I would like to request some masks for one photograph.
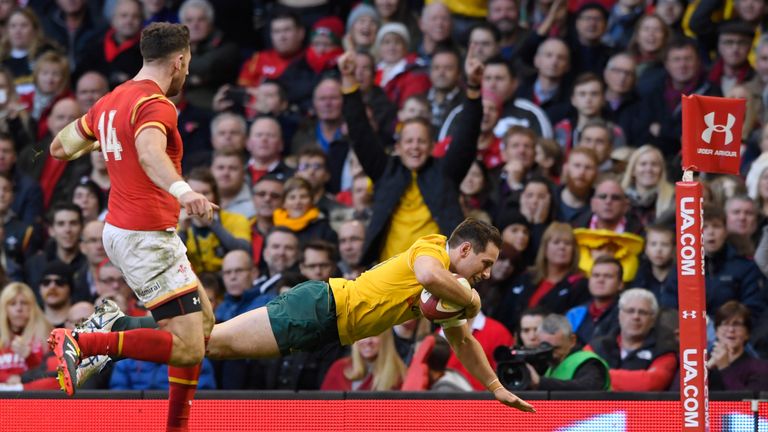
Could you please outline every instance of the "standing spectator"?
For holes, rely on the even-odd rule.
[[[64,47],[68,56],[67,60],[73,69],[76,68],[77,54],[83,52],[91,38],[104,32],[107,26],[98,15],[94,14],[85,0],[55,0],[55,7],[52,7],[43,21],[43,27],[45,34],[55,40],[60,46]]]
[[[362,391],[366,390],[381,391],[398,390],[405,376],[406,366],[400,358],[395,348],[392,331],[387,329],[382,334],[362,339],[353,344],[351,356],[342,358],[333,363],[327,373],[321,385],[321,390],[354,391]]]
[[[433,129],[436,131],[440,130],[449,113],[457,106],[461,103],[461,90],[459,87],[461,75],[461,60],[459,54],[454,50],[443,48],[437,48],[432,55],[430,66],[430,80],[432,85],[427,94],[427,99],[430,103],[432,116],[431,117]]]
[[[536,70],[536,76],[520,85],[515,96],[531,101],[545,111],[550,121],[554,124],[560,121],[567,115],[570,104],[568,97],[570,92],[567,76],[570,68],[570,53],[564,41],[556,38],[548,38],[538,46],[534,60],[534,66]]]
[[[610,367],[610,375],[613,391],[659,391],[667,389],[677,369],[676,347],[673,339],[660,337],[655,323],[659,312],[657,300],[652,293],[644,289],[634,288],[623,292],[619,300],[619,327],[607,335],[592,340],[588,348],[604,359]]]
[[[17,166],[17,157],[16,146],[13,139],[10,135],[0,132],[0,175],[4,176],[12,180],[13,188],[13,202],[11,209],[18,218],[28,224],[37,224],[41,222],[43,211],[43,193],[39,184],[26,172]]]
[[[225,254],[232,250],[250,250],[250,226],[245,216],[225,210],[220,209],[215,211],[212,220],[204,217],[186,215],[184,219],[180,220],[178,234],[187,249],[187,254],[193,269],[196,273],[207,272],[218,272],[221,268],[221,261]],[[219,203],[220,199],[216,187],[216,182],[209,170],[204,167],[194,169],[186,178],[192,190],[203,195],[212,203]]]
[[[58,260],[68,265],[70,274],[73,274],[86,263],[86,257],[81,253],[79,248],[83,224],[81,209],[74,204],[68,203],[58,205],[49,212],[48,229],[49,241],[43,250],[29,257],[25,262],[25,279],[30,286],[39,286],[41,278],[40,270],[46,267],[47,263]]]
[[[253,202],[256,215],[251,226],[251,238],[252,248],[251,253],[254,265],[258,268],[262,268],[263,264],[262,257],[265,242],[265,238],[273,226],[273,214],[276,209],[282,206],[282,199],[284,192],[284,182],[282,178],[271,174],[267,174],[259,179],[253,187]]]
[[[251,219],[256,215],[250,186],[247,181],[242,151],[232,150],[215,150],[210,170],[213,177],[216,183],[216,189],[220,200],[219,204],[221,208],[229,212],[239,214],[243,216],[247,219]]]
[[[312,187],[308,181],[299,177],[293,177],[286,182],[284,187],[283,206],[275,210],[273,214],[273,225],[290,229],[298,238],[300,243],[303,244],[313,239],[321,239],[335,244],[337,240],[337,235],[331,228],[326,218],[313,203]]]
[[[82,112],[86,112],[103,96],[109,91],[109,84],[106,77],[102,73],[92,70],[88,70],[81,74],[77,81],[75,91],[75,97],[79,104]]]
[[[34,138],[40,140],[50,131],[47,121],[55,104],[62,99],[72,97],[69,89],[70,65],[64,56],[54,51],[50,51],[41,55],[35,62],[33,69],[33,78],[34,90],[21,96],[20,102],[30,114],[31,118],[37,122],[37,127]]]
[[[17,95],[22,95],[32,92],[34,88],[33,79],[33,64],[40,55],[56,48],[53,42],[47,39],[39,19],[33,10],[28,8],[18,8],[13,10],[8,18],[6,26],[0,39],[0,59],[5,67],[9,69],[13,77]]]
[[[623,268],[621,263],[615,258],[608,256],[600,256],[594,262],[588,283],[588,287],[591,298],[589,302],[570,309],[566,315],[580,344],[584,345],[595,337],[600,337],[609,333],[618,326],[618,301],[623,285]]]
[[[644,249],[644,258],[641,262],[637,273],[634,280],[628,285],[631,287],[639,287],[647,289],[655,295],[658,301],[661,299],[661,295],[665,288],[663,287],[673,279],[671,275],[677,270],[673,268],[675,248],[675,234],[673,228],[662,225],[650,225],[645,227],[645,235],[646,239]]]
[[[363,253],[363,247],[365,239],[365,226],[362,222],[353,219],[345,222],[341,225],[338,231],[338,245],[340,257],[337,266],[343,278],[350,280],[357,278],[365,269],[361,264]]]
[[[442,2],[434,2],[425,5],[421,12],[419,23],[419,27],[422,37],[421,41],[418,46],[417,53],[420,60],[426,65],[430,65],[431,57],[438,45],[447,45],[451,43],[452,21],[450,11]]]
[[[302,45],[305,35],[305,30],[298,16],[288,12],[281,12],[273,16],[270,22],[270,37],[272,49],[260,51],[254,54],[242,65],[237,82],[241,86],[256,88],[266,79],[276,79],[280,77],[286,68],[292,61],[297,59],[303,54]]]
[[[18,150],[34,142],[34,137],[33,126],[29,114],[24,106],[19,100],[10,70],[3,66],[0,69],[0,133],[10,135],[16,144],[15,149]]]
[[[593,186],[597,176],[597,157],[593,149],[582,147],[576,147],[569,154],[563,169],[562,183],[558,190],[559,213],[556,219],[569,223],[582,217],[582,215],[589,212],[589,203],[593,193]]]
[[[307,280],[326,281],[337,272],[336,265],[334,259],[335,255],[335,245],[321,240],[312,240],[303,245],[299,265],[299,269],[301,273]]]
[[[358,3],[350,12],[346,22],[346,33],[343,39],[343,44],[345,51],[362,52],[369,52],[374,44],[377,33],[381,25],[381,20],[376,9],[372,6],[365,3]]]
[[[80,251],[86,257],[86,262],[74,273],[72,289],[72,299],[73,303],[81,301],[92,301],[97,297],[98,289],[99,270],[104,262],[107,258],[102,239],[102,233],[104,226],[104,221],[95,220],[85,224],[82,233],[82,238],[80,244]]]
[[[666,165],[662,153],[655,147],[651,145],[643,145],[634,152],[630,158],[621,184],[629,199],[630,211],[643,225],[647,225],[670,213],[674,210],[674,187],[667,179]]]
[[[21,374],[39,365],[48,349],[45,342],[51,329],[36,301],[34,292],[26,284],[15,282],[4,287],[0,293],[0,354],[0,383],[13,384],[21,383]]]
[[[63,328],[72,302],[72,272],[69,266],[59,261],[50,261],[41,272],[41,278],[39,287],[40,295],[43,301],[44,313],[46,319],[51,326],[55,328]]]
[[[577,244],[572,229],[568,224],[553,222],[545,231],[532,268],[521,276],[515,283],[510,285],[496,313],[496,315],[507,328],[516,328],[522,310],[528,307],[542,306],[556,313],[562,313],[588,300],[589,294],[587,281],[578,268],[579,257]]]
[[[111,19],[111,25],[105,33],[91,39],[87,44],[87,49],[82,52],[78,53],[77,68],[75,72],[75,77],[81,76],[87,71],[97,71],[107,77],[110,88],[114,88],[136,74],[142,66],[142,58],[139,48],[140,34],[142,26],[142,6],[138,0],[118,0]]]
[[[390,101],[395,104],[398,108],[402,108],[405,102],[409,97],[426,93],[430,87],[429,75],[423,71],[425,64],[414,56],[408,54],[408,47],[411,39],[411,35],[403,24],[397,23],[389,23],[382,26],[377,35],[374,51],[378,60],[375,84],[383,88]]]
[[[255,184],[260,178],[266,174],[273,174],[282,176],[287,178],[293,175],[293,170],[284,163],[281,157],[284,144],[282,132],[278,121],[272,117],[264,116],[256,119],[251,125],[246,146],[250,156],[247,166],[251,184]]]
[[[189,75],[187,79],[185,95],[191,104],[203,108],[210,109],[213,96],[217,89],[224,83],[234,81],[237,74],[237,69],[239,65],[239,58],[237,46],[233,43],[224,41],[221,31],[214,26],[214,9],[207,0],[186,0],[179,9],[179,16],[180,22],[189,28],[192,59],[189,65]]]

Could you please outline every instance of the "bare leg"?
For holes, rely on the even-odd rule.
[[[273,334],[266,307],[262,307],[235,317],[227,321],[214,326],[207,349],[207,356],[213,359],[266,358],[280,356],[278,345]]]

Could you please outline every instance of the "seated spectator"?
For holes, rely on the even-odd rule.
[[[603,42],[615,49],[625,49],[629,43],[636,27],[636,24],[643,14],[645,9],[645,4],[637,0],[621,0],[612,6],[609,11],[607,30],[602,39]]]
[[[589,299],[587,281],[578,268],[578,250],[572,229],[568,224],[554,222],[545,230],[533,267],[507,288],[506,293],[495,315],[508,328],[516,328],[522,310],[529,307],[542,306],[556,313],[564,313],[571,308],[583,303]]]
[[[605,360],[610,367],[610,375],[613,391],[659,391],[667,389],[674,376],[677,369],[676,345],[674,340],[659,337],[655,324],[659,312],[657,300],[650,291],[638,287],[623,292],[619,300],[619,328],[607,335],[590,341],[588,348]]]
[[[646,288],[656,296],[657,300],[661,300],[661,293],[665,290],[664,286],[672,280],[672,275],[676,270],[673,265],[675,262],[674,258],[676,241],[675,237],[674,228],[662,225],[650,225],[645,227],[645,235],[646,239],[644,249],[644,256],[634,280],[627,286]]]
[[[223,112],[211,118],[207,112],[198,118],[189,120],[195,128],[186,138],[179,125],[180,133],[185,144],[182,162],[182,172],[186,173],[196,167],[210,165],[213,152],[220,151],[233,152],[243,154],[246,148],[246,142],[248,131],[246,122],[242,115],[231,112]],[[203,109],[192,107],[187,111],[197,111],[202,114]],[[204,124],[210,122],[209,128]]]
[[[337,235],[331,228],[327,220],[314,205],[312,200],[313,192],[311,185],[307,180],[299,177],[293,177],[285,183],[283,199],[283,207],[276,209],[273,214],[273,222],[275,226],[284,227],[294,232],[302,244],[314,239],[319,239],[335,243],[337,242]]]
[[[91,169],[87,176],[99,186],[103,194],[108,197],[111,186],[111,182],[108,174],[102,152],[92,152],[90,155]]]
[[[37,123],[34,139],[39,140],[46,136],[49,131],[48,118],[57,102],[72,95],[69,89],[70,83],[70,66],[65,57],[57,52],[50,51],[41,55],[35,62],[33,73],[33,79],[34,89],[20,97],[20,102],[31,117]],[[53,136],[57,131],[51,131]]]
[[[245,165],[242,151],[221,149],[214,151],[210,170],[216,184],[216,190],[219,196],[221,208],[229,212],[243,216],[247,219],[251,219],[256,215],[256,211],[254,207],[251,189],[246,177]]]
[[[83,52],[78,52],[77,69],[74,75],[78,78],[88,71],[96,71],[107,77],[110,88],[114,88],[131,78],[142,68],[142,58],[139,45],[141,34],[143,15],[142,6],[140,2],[133,0],[120,0],[116,2],[111,19],[111,25],[106,32],[90,39],[86,44],[87,48]]]
[[[574,76],[586,73],[600,74],[605,67],[613,49],[602,41],[607,29],[609,14],[605,7],[600,3],[588,0],[584,2],[569,4],[569,6],[578,4],[578,9],[573,12],[574,31],[567,31],[566,38],[570,51],[573,55],[571,71]]]
[[[72,302],[72,273],[70,268],[65,264],[59,261],[51,261],[42,269],[40,283],[39,287],[40,295],[43,301],[44,315],[49,324],[55,328],[63,328]]]
[[[628,52],[636,64],[632,76],[636,78],[636,87],[638,95],[645,95],[649,88],[659,77],[664,75],[664,52],[672,35],[672,30],[662,15],[672,8],[679,7],[675,0],[667,0],[657,4],[655,14],[642,16],[637,22],[634,33],[627,47]],[[627,130],[628,139],[635,136]],[[610,59],[606,70],[612,66]],[[619,122],[623,127],[624,123]]]
[[[428,101],[431,108],[431,120],[434,131],[439,131],[443,125],[448,115],[456,106],[460,105],[462,93],[459,86],[461,78],[461,58],[459,53],[453,50],[438,47],[432,56],[429,72],[431,87],[426,95]]]
[[[490,58],[497,56],[501,54],[501,41],[502,35],[497,26],[488,22],[478,21],[469,28],[467,47],[467,51],[472,53],[474,57],[483,62],[487,61]]]
[[[519,126],[511,126],[501,140],[502,151],[501,156],[504,164],[501,168],[500,183],[497,187],[498,205],[497,213],[502,213],[511,208],[517,208],[525,184],[536,174],[537,168],[535,164],[535,145],[537,137],[532,130]]]
[[[239,86],[244,86],[252,89],[257,87],[266,79],[274,79],[279,78],[291,61],[298,59],[303,53],[302,45],[305,37],[305,30],[298,16],[292,13],[284,12],[279,12],[272,17],[269,25],[271,45],[272,49],[264,50],[255,53],[242,65],[237,82]]]
[[[563,222],[572,223],[583,218],[585,214],[590,214],[589,204],[594,192],[594,184],[597,177],[597,156],[593,150],[585,147],[577,147],[570,152],[564,165],[561,181],[557,194],[559,211],[556,219]]]
[[[189,102],[183,88],[179,93],[169,99],[176,107],[178,115],[177,123],[177,127],[184,146],[184,153],[182,156],[182,174],[186,174],[193,166],[204,166],[209,162],[211,146],[215,144],[211,138],[212,134],[210,127],[214,114],[209,108],[194,105]]]
[[[251,254],[254,265],[258,268],[262,268],[263,261],[262,256],[265,238],[273,226],[273,214],[276,209],[282,206],[282,199],[284,192],[284,182],[282,178],[276,175],[268,174],[260,178],[253,187],[253,193],[252,197],[256,215],[251,222],[251,241],[252,247]]]
[[[575,147],[586,147],[594,150],[598,158],[598,171],[602,173],[609,173],[614,171],[614,169],[611,157],[614,147],[615,129],[610,124],[603,120],[598,118],[598,119],[589,120],[584,126]]]
[[[592,298],[589,302],[571,309],[566,314],[580,345],[584,345],[594,338],[604,336],[618,326],[618,299],[623,287],[623,267],[617,259],[609,256],[601,256],[595,260],[588,284],[589,292]]]
[[[260,294],[254,287],[254,281],[259,275],[258,269],[254,267],[252,262],[246,251],[234,250],[226,254],[223,259],[221,273],[225,291],[224,298],[215,310],[216,322],[223,322],[243,313],[258,307],[253,304],[253,300]]]
[[[250,225],[245,216],[220,209],[215,211],[212,219],[196,216],[185,215],[179,222],[178,234],[187,249],[187,254],[193,269],[197,273],[208,271],[216,272],[220,270],[223,256],[231,250],[250,250]],[[195,169],[187,176],[187,180],[194,191],[203,195],[213,203],[220,202],[214,178],[207,168],[201,167]]]
[[[411,35],[405,25],[398,23],[391,22],[382,26],[377,33],[374,50],[378,61],[375,84],[383,88],[390,101],[395,104],[398,108],[402,108],[405,102],[410,96],[426,94],[431,86],[429,76],[424,69],[424,64],[413,54],[408,54],[408,48],[411,42]]]
[[[484,312],[492,316],[496,317],[496,309],[500,303],[509,285],[515,282],[533,262],[535,251],[531,246],[531,226],[527,219],[518,212],[508,212],[495,223],[500,230],[502,238],[502,244],[498,258],[491,268],[491,274],[489,280],[478,287],[480,294],[485,300],[483,307]]]
[[[570,68],[571,54],[565,42],[558,38],[551,37],[543,41],[538,47],[532,64],[536,69],[536,75],[522,83],[517,90],[517,96],[533,102],[545,111],[550,121],[555,124],[566,116],[570,107],[569,97],[570,93],[568,72]]]
[[[328,188],[339,185],[331,185],[332,181],[332,174],[329,165],[331,161],[329,157],[322,149],[315,147],[308,147],[299,152],[296,176],[304,179],[308,181],[314,190],[313,201],[314,204],[327,218],[335,211],[341,208],[332,193]]]
[[[626,144],[631,146],[638,147],[647,142],[649,136],[648,131],[647,116],[642,113],[641,93],[635,91],[636,75],[636,62],[630,54],[622,52],[611,57],[602,75],[605,82],[605,111],[606,119],[619,126],[624,133]]]
[[[350,12],[346,22],[346,33],[342,40],[345,51],[360,52],[370,52],[381,24],[381,20],[378,13],[374,7],[365,3],[358,3]]]
[[[608,230],[619,234],[624,233],[632,233],[637,234],[641,232],[642,225],[629,210],[629,201],[620,183],[611,177],[604,177],[596,183],[595,190],[590,202],[591,212],[587,212],[572,222],[574,227],[587,228],[591,230]]]
[[[462,374],[453,369],[449,368],[447,364],[452,354],[450,345],[445,338],[439,336],[435,336],[435,343],[426,361],[428,368],[428,390],[436,392],[466,392],[473,391],[472,386]]]
[[[321,281],[326,281],[337,272],[335,261],[335,245],[322,240],[311,240],[303,245],[299,265],[299,269],[302,276],[308,280]]]
[[[11,208],[14,200],[13,186],[10,179],[0,175],[0,221],[2,221],[3,230],[4,234],[2,238],[3,247],[6,257],[14,262],[19,266],[23,265],[26,257],[36,252],[40,249],[42,241],[40,237],[39,228],[23,221],[18,218]]]
[[[748,307],[753,316],[760,317],[766,307],[765,288],[765,278],[753,260],[741,253],[733,242],[728,240],[728,236],[726,228],[726,216],[722,208],[711,205],[705,205],[703,211],[703,231],[704,264],[707,270],[705,277],[707,314],[711,316],[724,304],[730,300],[736,300]],[[665,285],[661,297],[661,306],[676,308],[678,304],[677,281],[677,272],[672,272],[670,283]]]
[[[87,177],[82,177],[77,187],[76,185],[72,192],[71,202],[81,208],[83,218],[85,223],[96,220],[103,220],[106,213],[106,200],[100,187],[94,182]]]
[[[386,391],[399,389],[405,376],[406,368],[396,351],[391,330],[387,330],[381,334],[363,339],[353,343],[351,355],[340,359],[333,363],[327,372],[321,386],[320,390],[355,391]]]
[[[80,249],[81,253],[86,257],[86,262],[73,274],[72,302],[89,301],[93,301],[98,295],[98,280],[100,267],[107,258],[103,243],[102,234],[104,227],[104,221],[94,220],[85,224],[81,234]]]
[[[64,1],[56,0],[52,6],[44,9],[40,12],[46,14],[42,18],[43,29],[46,35],[56,42],[58,46],[62,48],[62,52],[68,53],[68,61],[74,70],[76,66],[76,53],[82,53],[85,49],[88,42],[96,35],[105,32],[108,25],[96,8],[92,8],[86,1]]]
[[[299,258],[300,249],[299,240],[293,231],[286,227],[276,226],[270,230],[265,239],[265,244],[262,258],[265,267],[260,276],[254,281],[254,285],[258,289],[260,298],[256,301],[262,301],[264,305],[270,300],[278,295],[281,287],[279,284],[285,273],[296,269]]]
[[[43,30],[41,22],[36,13],[30,8],[14,8],[5,22],[4,40],[7,36],[7,43],[0,47],[0,60],[4,66],[8,68],[13,78],[16,94],[23,95],[34,91],[33,66],[36,60],[45,52],[54,50],[59,47],[48,38]]]
[[[283,150],[284,142],[281,128],[279,122],[272,117],[264,116],[256,119],[250,127],[246,147],[250,156],[247,166],[251,184],[255,185],[258,180],[266,174],[273,174],[282,176],[287,178],[293,175],[293,170],[284,163],[281,157]]]
[[[726,226],[726,231],[730,234],[740,236],[749,246],[752,250],[756,246],[761,234],[758,230],[758,211],[757,204],[749,196],[743,195],[735,195],[725,200]]]
[[[719,374],[724,385],[724,389],[729,391],[742,390],[761,391],[768,388],[768,362],[761,360],[745,349],[750,337],[753,327],[750,310],[744,305],[732,300],[722,305],[715,314],[715,321],[716,341],[711,349],[707,365],[710,374]]]
[[[355,76],[366,107],[370,111],[369,116],[372,127],[376,132],[383,145],[388,148],[393,145],[394,129],[397,122],[396,115],[398,110],[396,105],[390,101],[385,92],[382,88],[375,84],[376,66],[376,61],[372,54],[368,53],[356,53],[356,59]]]
[[[103,96],[109,91],[109,84],[106,77],[102,73],[95,71],[86,71],[77,79],[75,89],[75,97],[79,104],[82,112],[86,112]]]
[[[553,187],[549,181],[542,177],[534,177],[526,182],[521,194],[519,202],[520,206],[519,211],[528,222],[530,231],[530,250],[537,251],[541,244],[543,234],[548,227],[550,223],[554,220],[555,206]]]
[[[644,226],[653,223],[660,218],[667,217],[674,211],[674,187],[667,179],[666,163],[662,154],[656,147],[647,144],[642,146],[632,153],[621,181],[621,185],[629,198],[630,211]]]
[[[525,309],[521,314],[519,324],[516,331],[516,346],[526,348],[536,348],[540,346],[541,342],[539,330],[546,316],[549,315],[545,308],[539,307]]]
[[[51,328],[38,304],[31,288],[23,283],[14,282],[4,287],[0,293],[0,358],[0,383],[11,384],[21,384],[21,374],[39,365],[48,349],[46,341]]]
[[[593,352],[579,349],[580,345],[576,336],[572,331],[570,323],[563,315],[551,314],[545,317],[538,331],[538,337],[541,343],[547,343],[553,347],[552,359],[546,372],[542,375],[531,364],[525,364],[531,376],[529,389],[542,390],[574,390],[578,391],[591,390],[611,390],[612,379],[609,375],[609,367],[605,360]]]
[[[166,390],[169,388],[168,373],[168,365],[126,358],[114,364],[112,371],[109,386],[109,390]],[[213,390],[217,389],[213,368],[210,360],[204,357],[198,379],[197,389],[202,390]]]
[[[361,264],[363,249],[365,238],[365,225],[358,220],[352,219],[341,224],[338,231],[338,244],[340,259],[337,264],[338,269],[342,277],[348,280],[356,279],[365,269]]]
[[[344,120],[342,116],[342,98],[340,82],[334,78],[322,78],[312,92],[312,117],[305,120],[299,127],[292,139],[291,153],[295,154],[307,147],[316,147],[321,149],[332,158],[345,159],[349,144],[345,142],[346,132],[343,126]]]
[[[723,95],[727,94],[734,85],[752,83],[756,90],[760,91],[762,87],[750,63],[749,58],[755,36],[755,27],[742,21],[734,20],[722,21],[718,26],[717,47],[717,57],[709,72],[708,78],[712,85],[720,91]]]
[[[187,0],[179,7],[179,21],[189,28],[191,55],[188,78],[186,79],[185,94],[191,104],[200,107],[210,109],[213,96],[216,91],[222,84],[235,81],[240,61],[237,45],[224,39],[220,30],[215,27],[214,10],[211,4],[206,0]]]
[[[490,221],[491,215],[495,214],[495,209],[491,198],[492,190],[491,179],[487,169],[481,161],[474,160],[467,174],[460,184],[459,189],[461,193],[460,198],[463,212],[466,217],[470,217],[474,215],[482,215]]]
[[[451,37],[452,29],[452,19],[450,11],[446,5],[440,2],[433,2],[424,5],[419,18],[418,25],[421,35],[421,40],[416,50],[420,60],[428,66],[438,46],[449,46],[453,44]],[[414,39],[417,34],[413,34]]]
[[[15,150],[17,151],[34,141],[33,125],[29,114],[24,105],[21,104],[13,82],[13,77],[9,69],[0,65],[0,92],[4,92],[5,96],[4,99],[0,98],[0,133],[9,135],[9,139],[15,144]]]
[[[148,317],[150,314],[149,310],[140,302],[126,281],[124,276],[118,267],[109,260],[102,262],[98,269],[97,298],[94,304],[99,304],[103,298],[120,298],[123,303],[120,309],[129,317]],[[149,317],[150,321],[153,318]]]

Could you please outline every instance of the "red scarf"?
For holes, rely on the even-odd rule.
[[[46,156],[40,177],[39,182],[44,194],[44,206],[46,209],[49,207],[55,187],[67,167],[67,161],[60,160],[53,158],[50,154]]]
[[[136,35],[135,37],[128,39],[118,45],[114,39],[115,31],[114,29],[110,28],[105,35],[104,42],[104,54],[107,62],[112,62],[118,55],[139,43],[140,39],[140,35]]]
[[[708,77],[709,81],[719,86],[723,77],[725,73],[725,68],[724,63],[722,59],[718,59],[711,69]],[[752,69],[748,62],[738,70],[736,78],[738,83],[742,83],[746,80]]]
[[[337,59],[344,51],[341,47],[334,48],[324,54],[317,54],[315,50],[311,47],[306,50],[306,60],[311,69],[316,73],[320,73],[325,70],[336,66]]]

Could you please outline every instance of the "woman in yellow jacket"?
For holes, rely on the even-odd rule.
[[[202,272],[217,272],[221,270],[222,259],[229,251],[238,249],[250,251],[250,244],[251,232],[250,223],[244,215],[223,210],[218,210],[210,221],[203,218],[189,217],[182,211],[179,224],[178,233],[187,248],[187,255],[192,265],[194,271],[198,274]],[[187,177],[188,182],[193,190],[203,195],[211,202],[218,203],[219,199],[215,181],[208,168],[200,167],[192,170]]]

